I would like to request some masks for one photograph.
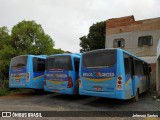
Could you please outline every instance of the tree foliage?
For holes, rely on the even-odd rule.
[[[4,26],[0,28],[0,50],[4,48],[3,47],[4,44],[8,44],[10,40],[9,29],[8,31],[7,27]]]
[[[54,49],[54,42],[52,38],[47,34],[44,31],[40,24],[38,24],[34,21],[27,21],[23,20],[13,27],[11,31],[11,34],[9,34],[9,29],[8,31],[7,27],[1,27],[0,30],[0,73],[1,73],[7,78],[8,76],[10,60],[14,57],[19,55],[28,54],[36,54],[34,55],[44,54],[48,55],[52,54],[63,53],[64,51],[60,49]]]
[[[14,49],[10,44],[11,38],[10,40],[9,29],[8,31],[7,27],[1,27],[0,30],[0,44],[1,42],[0,47],[0,74],[3,74],[4,77],[7,77],[8,73],[9,67],[10,58],[14,56],[14,51],[15,53]]]
[[[97,23],[92,25],[89,30],[89,34],[86,36],[81,37],[80,40],[80,47],[82,47],[81,52],[83,52],[91,50],[100,49],[105,48],[105,36],[106,26],[106,22],[104,21],[102,22],[97,22]]]
[[[22,21],[13,27],[11,32],[12,46],[19,52],[23,51],[23,54],[28,54],[26,53],[35,54],[49,54],[51,51],[54,45],[54,43],[52,39],[49,35],[45,34],[43,29],[42,29],[41,25],[38,24],[33,21]]]
[[[60,49],[52,49],[52,52],[50,53],[59,54],[66,52]]]
[[[0,71],[3,75],[4,76],[7,78],[8,78],[8,74],[9,70],[10,59],[15,56],[16,56],[16,53],[14,48],[10,45],[8,45],[4,44],[3,47],[4,48],[0,50]]]

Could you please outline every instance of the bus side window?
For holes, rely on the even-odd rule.
[[[149,69],[148,65],[144,63],[143,65],[144,75],[148,75],[149,71]]]
[[[144,74],[147,80],[147,76],[148,77],[150,72],[149,67],[149,65],[145,63],[143,64]]]
[[[124,65],[125,71],[125,75],[130,74],[131,74],[131,72],[129,62],[129,56],[126,54],[124,54]]]
[[[45,59],[37,58],[33,58],[33,72],[44,72],[45,68]]]
[[[134,62],[133,57],[129,56],[129,60],[130,72],[132,76],[132,78],[135,74]]]
[[[149,73],[153,72],[152,71],[150,64],[149,67]]]
[[[74,58],[74,67],[76,72],[79,72],[79,67],[80,59],[78,58]]]
[[[140,69],[140,64],[138,60],[133,61],[135,62],[135,75],[139,75],[141,70]]]
[[[143,62],[136,59],[135,62],[135,75],[144,75]]]

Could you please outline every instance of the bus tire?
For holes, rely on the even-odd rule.
[[[135,96],[134,95],[133,102],[137,102],[139,98],[139,91],[138,88]]]

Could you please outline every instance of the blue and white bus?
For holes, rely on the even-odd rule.
[[[104,97],[108,98],[125,99],[129,99],[133,98],[136,102],[138,99],[138,95],[148,90],[150,86],[150,73],[151,69],[149,64],[130,53],[121,49],[99,49],[101,50],[96,50],[88,52],[82,54],[82,56],[80,64],[80,68],[79,93],[82,95],[86,95]]]
[[[21,56],[17,56],[11,59],[10,65],[9,76],[9,88],[31,88],[36,90],[43,89],[44,87],[43,82],[44,84],[44,80],[45,62],[46,56],[44,55],[37,55],[39,56],[33,55],[19,55]]]
[[[79,66],[81,54],[76,54],[72,53],[74,54],[62,54],[52,55],[48,57],[47,56],[46,63],[45,77],[44,86],[44,90],[49,92],[53,92],[65,94],[79,94],[78,76],[79,76]]]

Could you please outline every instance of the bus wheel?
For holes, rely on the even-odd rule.
[[[139,98],[139,93],[138,88],[135,96],[133,99],[133,102],[137,102]]]

